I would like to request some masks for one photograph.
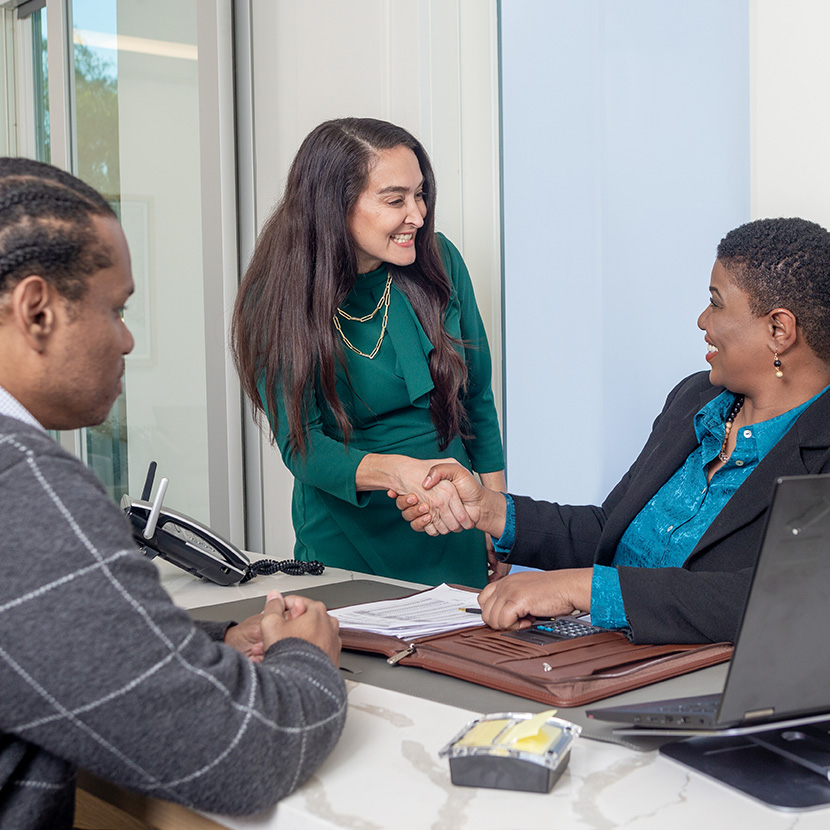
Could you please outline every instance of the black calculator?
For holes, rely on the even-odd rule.
[[[551,620],[539,621],[527,628],[505,634],[506,636],[539,644],[544,644],[554,640],[566,640],[601,633],[606,630],[575,618],[564,617]]]

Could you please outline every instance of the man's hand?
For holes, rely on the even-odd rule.
[[[242,622],[228,628],[225,633],[224,642],[255,662],[261,662],[264,654],[262,639],[262,614],[260,613],[248,618]]]
[[[268,595],[264,611],[261,616],[262,641],[264,653],[278,640],[295,637],[308,641],[322,649],[336,665],[339,665],[341,643],[339,635],[339,621],[328,614],[323,603],[295,595],[285,597],[278,591],[271,591]]]
[[[589,611],[592,575],[592,568],[579,569],[567,569],[545,572],[524,572],[510,575],[485,587],[479,596],[483,621],[493,628],[500,629],[528,628],[536,617],[550,617],[572,613],[576,610]]]

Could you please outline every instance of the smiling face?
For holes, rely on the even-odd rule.
[[[55,304],[55,328],[47,347],[48,366],[43,378],[40,412],[32,412],[45,427],[56,429],[70,429],[99,424],[105,419],[121,390],[125,356],[133,349],[134,341],[122,318],[123,308],[134,288],[128,247],[121,227],[115,218],[94,217],[93,222],[100,239],[110,254],[112,266],[98,270],[87,278],[86,290],[80,300],[69,303],[59,296]]]
[[[698,320],[698,327],[704,331],[708,349],[706,359],[711,366],[710,377],[712,384],[725,386],[734,392],[750,394],[761,378],[771,374],[773,338],[768,315],[756,316],[751,310],[748,294],[739,288],[720,261],[716,261],[712,271],[710,286],[711,301]]]
[[[355,249],[358,273],[365,273],[379,267],[384,262],[402,266],[413,264],[416,258],[415,237],[418,229],[423,226],[427,210],[423,192],[423,176],[415,153],[406,146],[401,145],[392,149],[380,151],[369,173],[367,185],[350,212],[347,221],[347,228]]]

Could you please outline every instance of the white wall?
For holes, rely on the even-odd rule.
[[[695,320],[707,302],[709,277],[718,241],[727,230],[749,219],[749,176],[748,13],[745,0],[502,0],[506,411],[507,473],[511,491],[571,503],[600,502],[633,461],[669,391],[686,374],[706,368],[704,342]]]
[[[470,269],[495,359],[495,379],[500,380],[500,246],[498,176],[498,140],[497,33],[495,0],[416,0],[404,4],[395,0],[252,0],[252,11],[257,225],[261,225],[281,193],[288,166],[304,136],[320,122],[334,117],[361,116],[385,119],[404,126],[420,139],[432,157],[438,184],[437,226],[460,247]],[[272,556],[287,556],[294,547],[289,505],[292,481],[278,454],[264,439],[262,449],[265,537],[265,551]]]
[[[830,58],[830,4],[824,0],[751,0],[750,6],[752,217],[801,216],[830,228]]]
[[[511,490],[571,502],[600,501],[637,454],[668,389],[687,372],[706,368],[695,318],[706,301],[706,285],[717,241],[727,230],[754,217],[800,215],[830,227],[830,109],[826,105],[830,79],[830,5],[824,0],[699,0],[502,0],[504,132],[506,431],[508,473]]]

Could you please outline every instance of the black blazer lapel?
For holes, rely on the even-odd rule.
[[[724,390],[707,384],[699,393],[693,391],[676,399],[660,418],[647,443],[629,474],[631,479],[624,496],[611,512],[598,548],[597,563],[611,562],[620,539],[632,521],[648,502],[679,468],[699,443],[694,428],[694,415],[707,403]]]

